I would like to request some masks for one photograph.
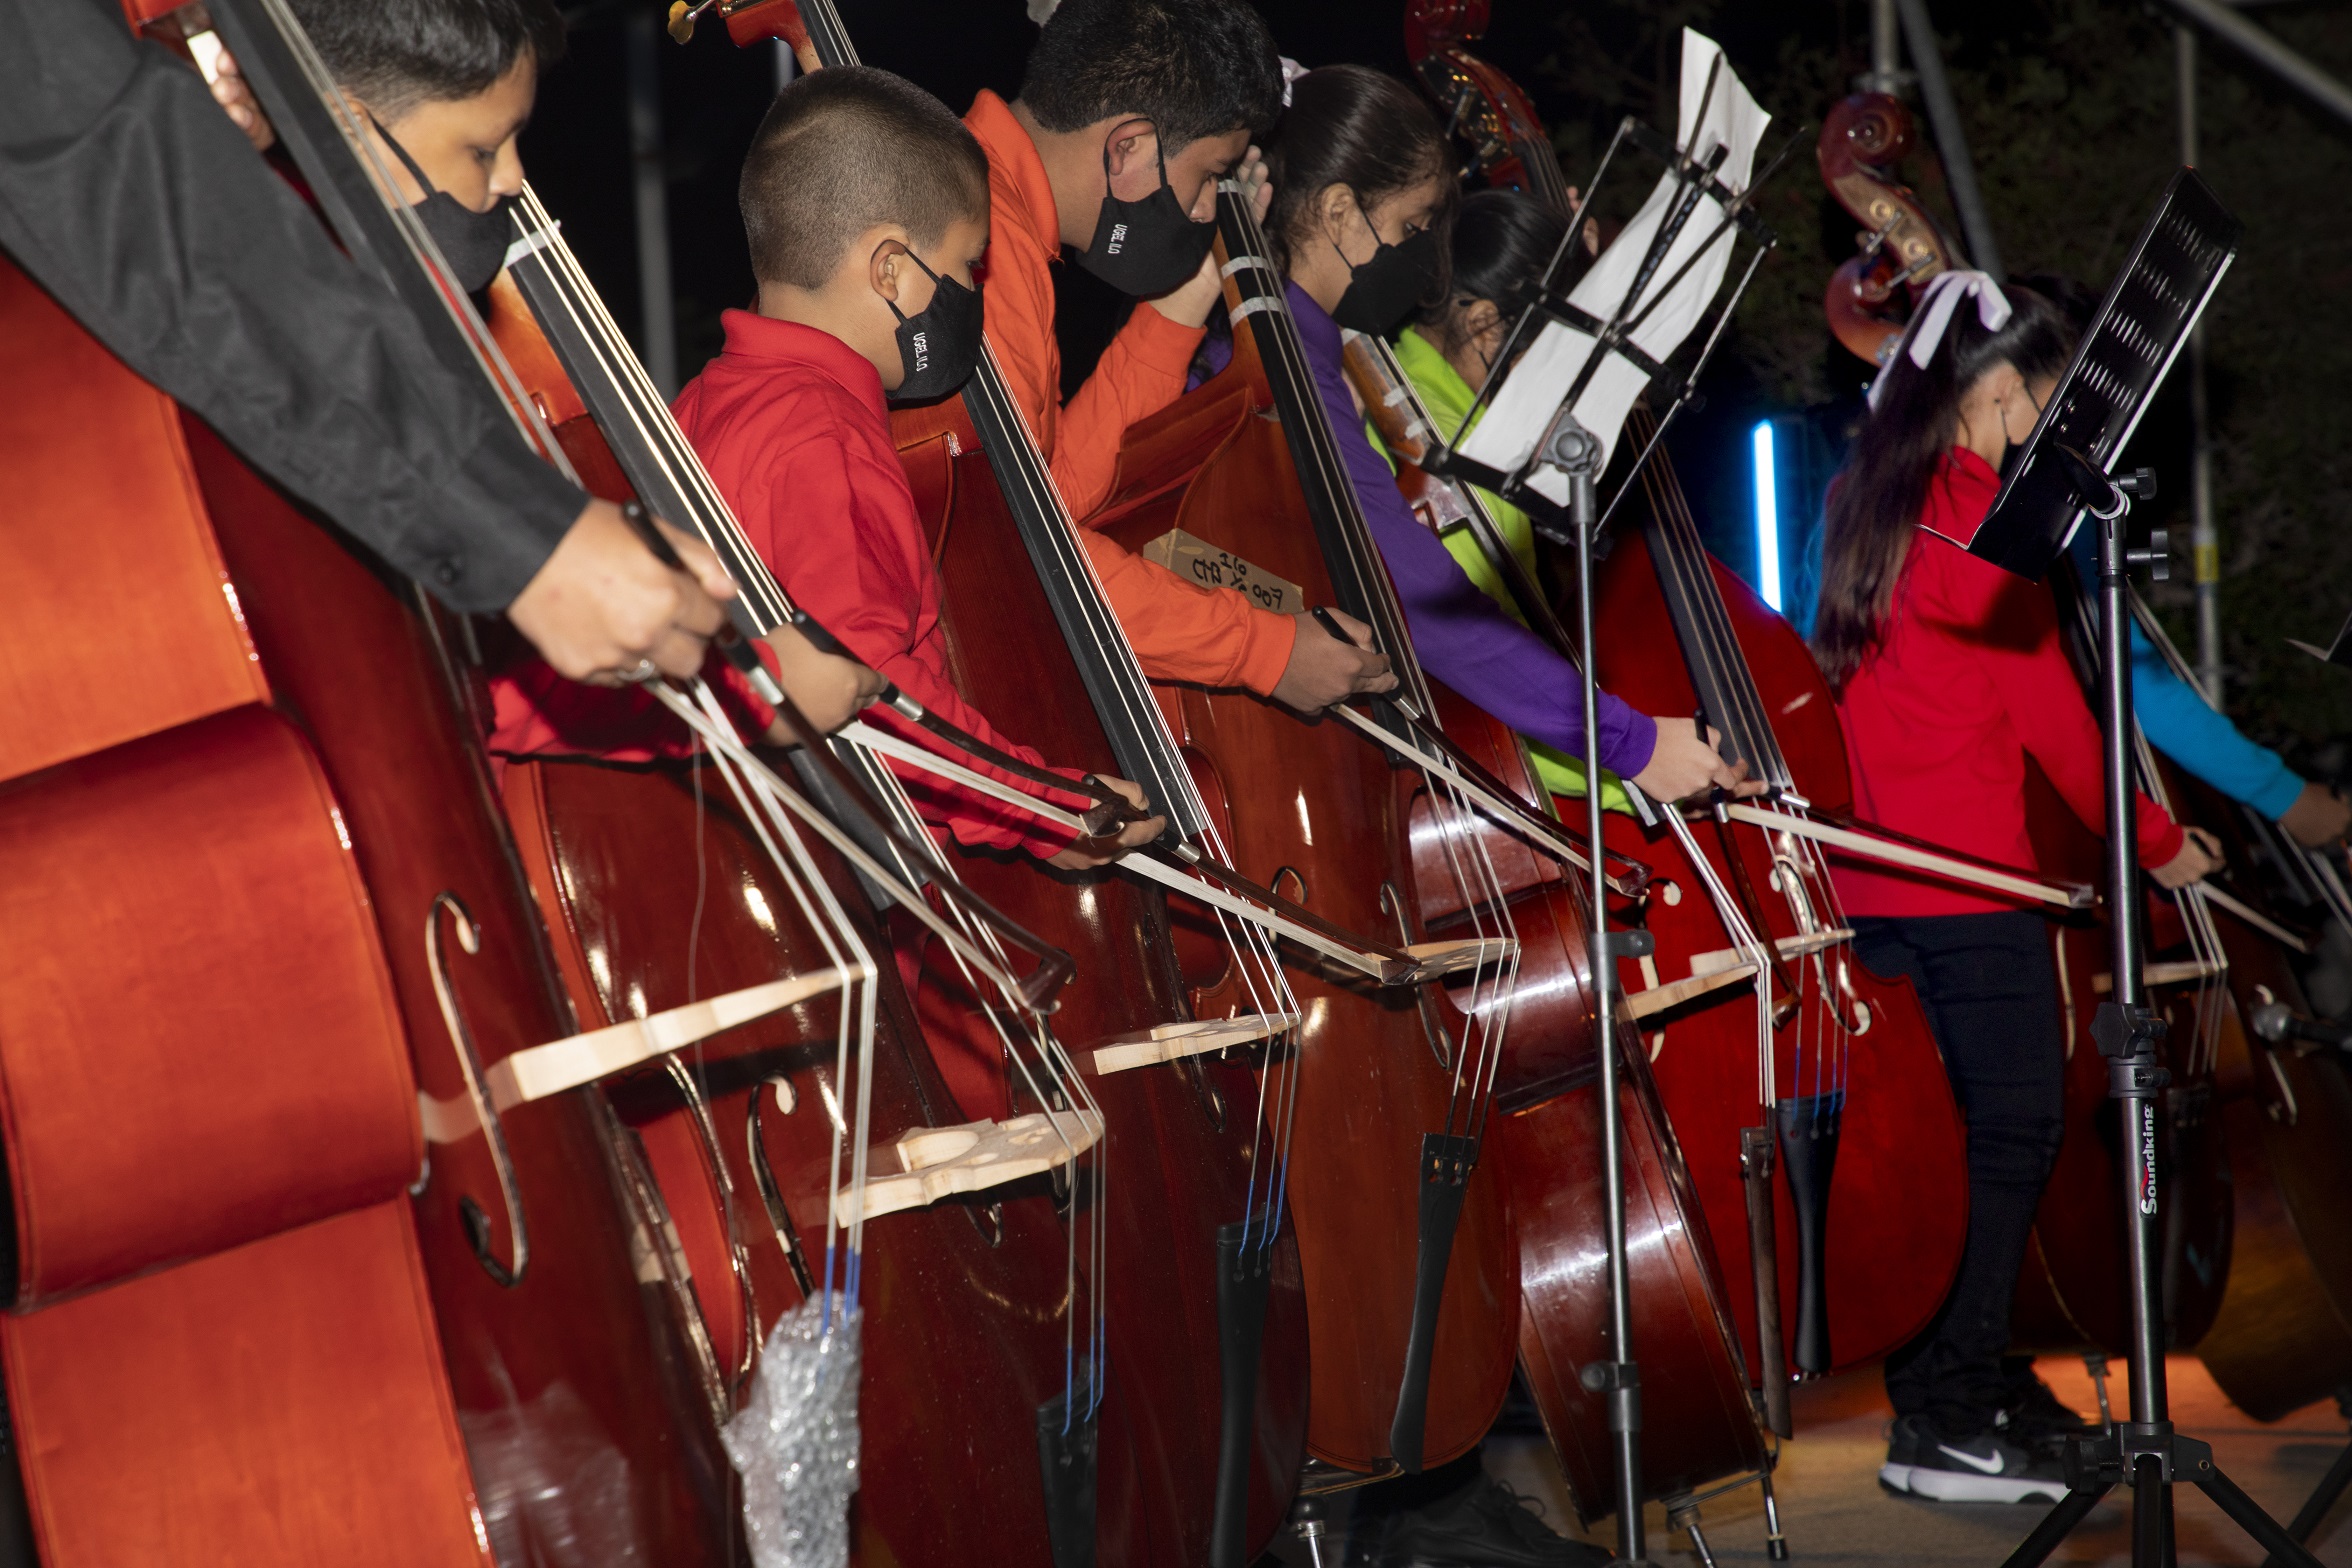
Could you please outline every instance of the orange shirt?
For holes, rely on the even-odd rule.
[[[1054,332],[1053,266],[1061,251],[1058,216],[1047,172],[1028,134],[1001,98],[983,89],[964,120],[989,157],[992,213],[984,292],[987,334],[1073,517],[1086,518],[1107,500],[1126,428],[1180,397],[1202,329],[1182,327],[1149,307],[1135,309],[1083,387],[1065,406],[1059,399],[1060,359]],[[1293,618],[1261,610],[1233,589],[1205,590],[1087,530],[1081,533],[1097,575],[1148,676],[1270,693],[1287,666],[1295,633]]]

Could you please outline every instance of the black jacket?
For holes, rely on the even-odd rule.
[[[208,422],[249,460],[460,611],[503,609],[537,570],[588,498],[527,447],[486,383],[457,376],[435,359],[407,310],[338,252],[321,223],[229,121],[194,68],[159,44],[135,40],[113,0],[0,0],[0,246],[126,364]]]

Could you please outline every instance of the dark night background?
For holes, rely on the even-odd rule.
[[[2308,770],[2341,771],[2352,723],[2352,671],[2322,666],[2285,646],[2288,636],[2326,645],[2352,606],[2352,132],[2211,40],[2201,43],[2203,174],[2250,229],[2242,255],[2208,316],[2228,707],[2242,726]],[[1668,0],[1494,0],[1494,24],[1475,50],[1520,80],[1551,127],[1570,179],[1581,179],[1622,114],[1669,126],[1681,26],[1715,36],[1758,100],[1777,117],[1764,154],[1800,129],[1807,139],[1763,200],[1780,238],[1703,384],[1705,402],[1669,443],[1717,554],[1751,577],[1756,567],[1747,433],[1759,418],[1781,420],[1780,450],[1811,499],[1782,521],[1796,600],[1804,596],[1802,551],[1867,371],[1829,338],[1819,302],[1832,267],[1852,253],[1855,222],[1825,196],[1810,155],[1811,130],[1869,62],[1864,0]],[[2174,27],[2133,0],[1941,0],[1932,8],[2008,269],[2058,270],[2102,288],[2178,161]],[[738,50],[712,25],[685,47],[660,39],[664,148],[681,374],[689,376],[719,348],[718,311],[747,301],[752,287],[733,198],[738,159],[778,80],[774,49]],[[626,99],[625,13],[658,0],[577,6],[570,58],[548,75],[523,150],[534,181],[627,330],[640,326]],[[1012,94],[1034,29],[1020,0],[840,0],[839,11],[867,61],[915,79],[960,112],[982,86]],[[1261,0],[1282,50],[1310,66],[1352,60],[1405,74],[1400,0]],[[2142,517],[2174,531],[2175,581],[2152,590],[2185,648],[2194,644],[2188,617],[2187,412],[2179,377],[2137,436],[2132,460],[2158,467],[2164,494]],[[2338,79],[2352,79],[2352,8],[2336,0],[2259,4],[2256,20]],[[1915,155],[1906,173],[1934,210],[1950,218],[1933,152]],[[1065,296],[1080,351],[1106,304],[1082,286]]]

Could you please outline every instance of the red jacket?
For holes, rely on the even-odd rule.
[[[1028,133],[1001,98],[983,89],[964,119],[988,157],[992,212],[984,294],[986,332],[1074,519],[1087,519],[1109,497],[1125,428],[1179,398],[1203,329],[1179,326],[1148,306],[1137,306],[1076,395],[1062,404],[1052,268],[1061,255],[1059,220],[1048,175]],[[1271,693],[1287,666],[1297,628],[1291,617],[1263,611],[1233,589],[1207,590],[1085,528],[1081,537],[1107,598],[1149,677]]]
[[[2024,810],[2025,758],[2031,755],[2076,814],[2096,832],[2105,824],[2100,733],[2062,644],[2050,590],[2005,572],[1925,528],[1968,537],[1997,494],[1999,478],[1981,458],[1956,447],[1943,463],[1902,569],[1880,646],[1868,655],[1838,700],[1860,815],[1880,824],[2021,870],[2035,867]],[[1848,913],[1884,917],[2007,911],[2016,905],[1939,880],[1841,859],[1835,862],[1836,883]],[[2143,796],[2138,801],[2137,840],[2143,865],[2162,865],[2179,852],[2183,833],[2163,809]]]
[[[942,718],[1035,764],[1039,755],[1000,734],[952,685],[939,621],[940,589],[922,525],[892,442],[882,384],[870,362],[822,330],[737,310],[724,312],[725,348],[680,394],[673,408],[751,544],[792,601],[807,610],[861,659]],[[937,776],[893,762],[924,818],[966,844],[1054,853],[1070,843],[1070,832]],[[864,719],[941,749],[879,706]],[[1031,789],[973,759],[956,758],[966,765]],[[1057,804],[1082,810],[1088,800],[1074,793]]]

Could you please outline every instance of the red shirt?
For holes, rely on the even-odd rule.
[[[806,609],[854,654],[940,717],[1025,760],[1039,764],[1039,754],[1004,737],[952,685],[939,623],[940,588],[916,505],[895,453],[882,385],[873,365],[838,339],[818,329],[737,310],[724,312],[725,348],[680,394],[673,409],[752,546],[793,602]],[[931,774],[892,762],[925,819],[967,844],[1054,854],[1072,841],[1069,831]],[[863,715],[867,722],[942,749],[895,715],[878,706]],[[1028,791],[1031,787],[971,758],[954,759]],[[1082,810],[1089,800],[1074,793],[1056,804]]]
[[[1976,557],[1926,527],[1967,537],[1998,492],[1998,476],[1981,458],[1957,447],[1945,458],[1898,580],[1881,645],[1867,656],[1838,701],[1852,766],[1857,810],[1862,817],[1978,857],[2028,871],[2036,866],[2024,818],[2025,759],[2030,754],[2078,817],[2099,832],[2105,822],[2100,733],[2062,644],[2051,592]],[[1849,914],[1918,916],[2004,911],[2016,905],[1945,881],[1840,859],[1834,877]],[[2162,865],[2180,851],[2183,833],[2163,809],[2142,795],[2136,812],[2139,853],[2144,866]]]
[[[493,703],[492,732],[486,744],[495,757],[549,755],[594,755],[625,763],[692,756],[699,744],[688,728],[649,693],[636,687],[611,688],[569,680],[534,655],[520,659],[488,679]],[[715,648],[708,653],[701,673],[735,720],[738,733],[756,740],[770,728],[777,717]],[[772,674],[778,666],[772,652],[762,643],[756,648]]]
[[[1126,427],[1177,400],[1203,329],[1181,326],[1149,307],[1136,308],[1077,394],[1062,404],[1052,270],[1061,253],[1059,221],[1049,176],[1025,128],[999,96],[983,89],[964,120],[988,158],[992,212],[984,294],[986,332],[1074,519],[1094,515],[1111,492]],[[1149,677],[1271,693],[1287,666],[1296,631],[1292,617],[1265,612],[1233,589],[1203,589],[1087,528],[1079,532],[1105,593]]]

